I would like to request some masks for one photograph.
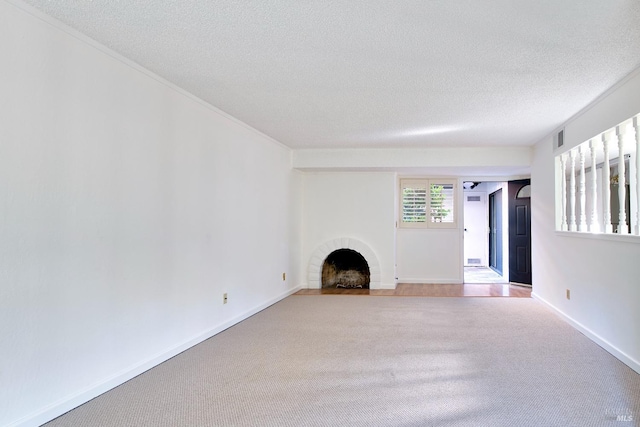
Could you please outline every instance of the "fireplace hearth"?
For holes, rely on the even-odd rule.
[[[352,288],[369,289],[370,281],[370,272],[368,264],[364,257],[359,253],[351,249],[338,249],[329,254],[323,264],[321,281],[322,283],[322,288]]]

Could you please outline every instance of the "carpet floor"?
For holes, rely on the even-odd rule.
[[[576,426],[637,425],[640,415],[640,376],[580,333],[533,299],[363,297],[342,295],[292,296],[87,403],[50,422],[46,426],[478,426]]]

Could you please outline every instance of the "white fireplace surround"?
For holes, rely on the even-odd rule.
[[[326,242],[317,247],[311,256],[308,269],[308,287],[311,289],[321,289],[321,277],[323,264],[327,257],[333,252],[340,249],[351,249],[361,254],[365,259],[369,267],[370,273],[370,289],[381,289],[380,278],[380,265],[377,257],[371,248],[363,242],[353,238],[338,238]]]

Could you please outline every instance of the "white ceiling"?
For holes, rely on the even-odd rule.
[[[370,0],[366,1],[246,0],[187,1],[183,0],[27,0],[26,2],[292,148],[472,146],[477,145],[530,145],[538,141],[640,65],[640,0]]]

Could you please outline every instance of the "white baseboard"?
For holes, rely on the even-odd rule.
[[[396,283],[420,284],[463,284],[463,280],[457,279],[439,279],[417,278],[398,278]]]
[[[534,292],[532,292],[531,296],[551,309],[559,315],[572,326],[611,354],[636,372],[640,374],[640,362],[634,359],[630,356],[616,347],[612,344],[577,321],[569,316]]]
[[[50,404],[30,414],[10,423],[5,427],[37,427],[81,405],[137,376],[188,349],[246,319],[298,291],[301,287],[297,286],[227,321],[172,348],[158,354],[100,382]]]

